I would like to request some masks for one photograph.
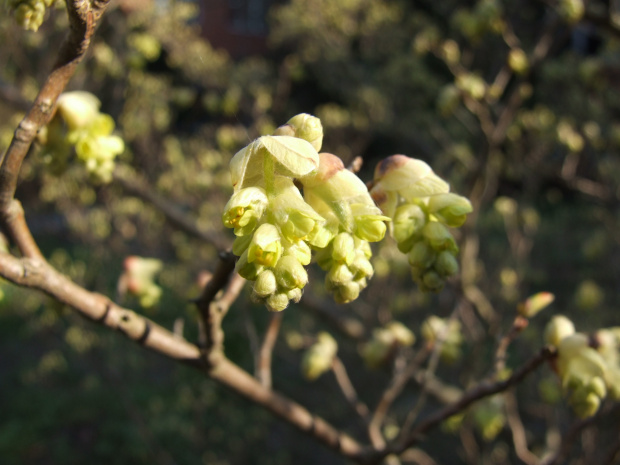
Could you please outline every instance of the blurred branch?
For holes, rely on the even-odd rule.
[[[360,401],[357,393],[348,375],[345,367],[341,360],[337,357],[335,357],[331,368],[338,384],[347,401],[348,401],[351,406],[363,420],[367,420],[370,413],[368,407],[361,401]]]
[[[350,317],[330,302],[323,302],[307,293],[303,297],[301,303],[303,308],[309,309],[327,321],[343,334],[351,339],[360,341],[364,339],[365,335],[365,329],[362,323],[355,318]]]
[[[592,417],[574,422],[567,433],[563,436],[561,446],[556,452],[540,462],[540,465],[554,465],[562,463],[568,455],[571,448],[575,445],[577,438],[584,428],[585,428],[594,422],[595,417]]]
[[[90,292],[76,284],[47,264],[39,260],[27,258],[20,259],[5,253],[0,253],[0,276],[18,285],[38,290],[73,308],[79,313],[89,319],[116,330],[125,336],[152,351],[199,369],[216,381],[249,400],[263,407],[298,429],[347,458],[354,460],[363,460],[369,455],[369,451],[349,436],[339,431],[295,402],[261,385],[257,380],[226,358],[220,350],[215,357],[208,357],[210,364],[206,367],[200,348],[150,320],[130,310],[120,307],[101,294]],[[216,271],[212,280],[204,289],[202,306],[208,302],[217,305],[227,306],[242,282],[234,277],[219,302],[213,301],[222,278],[227,273]],[[227,270],[223,264],[220,269]]]
[[[484,381],[468,391],[458,401],[443,408],[429,416],[415,427],[406,439],[388,447],[377,453],[383,457],[393,453],[399,454],[419,441],[425,433],[438,425],[451,416],[462,411],[475,402],[484,398],[505,390],[519,383],[528,375],[546,361],[552,358],[556,353],[554,349],[550,347],[544,347],[541,351],[527,362],[510,377],[502,381],[497,381],[492,383]]]
[[[507,350],[510,345],[516,338],[529,324],[529,320],[519,315],[515,319],[510,329],[501,339],[498,344],[495,355],[495,375],[500,375],[505,368]]]
[[[3,228],[25,256],[42,260],[43,257],[26,224],[21,205],[14,200],[14,196],[22,163],[38,131],[50,121],[54,114],[56,100],[74,73],[77,66],[84,57],[99,18],[106,8],[110,0],[101,0],[94,2],[83,0],[67,1],[67,7],[70,26],[69,34],[60,48],[58,58],[29,111],[19,124],[10,145],[1,161],[0,172],[0,219]]]
[[[528,465],[538,465],[540,461],[538,457],[529,450],[527,443],[526,431],[519,415],[517,400],[513,390],[509,390],[504,393],[504,397],[507,422],[512,434],[513,442],[517,456],[522,461]]]
[[[374,446],[382,448],[385,447],[385,441],[380,430],[390,407],[395,400],[405,387],[410,378],[414,375],[424,361],[429,355],[430,351],[429,347],[425,347],[418,351],[414,358],[401,370],[396,369],[392,379],[389,385],[384,392],[374,412],[368,428],[369,434]]]
[[[259,351],[258,369],[256,375],[257,378],[263,386],[270,389],[272,387],[271,368],[273,348],[274,348],[281,325],[283,315],[282,312],[272,313],[269,324],[266,331],[264,339]]]
[[[138,197],[146,201],[162,212],[171,224],[178,228],[195,237],[213,245],[217,250],[221,251],[228,250],[231,246],[231,242],[221,235],[211,232],[199,228],[195,220],[180,209],[178,205],[165,198],[158,193],[148,184],[146,180],[128,169],[123,169],[117,168],[114,172],[114,180],[124,189],[129,193]]]

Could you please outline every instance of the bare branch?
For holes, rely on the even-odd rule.
[[[363,420],[367,420],[369,416],[369,408],[361,401],[360,401],[357,393],[348,375],[345,367],[341,360],[337,357],[335,357],[332,366],[332,370],[339,386],[346,399],[350,405],[358,414]]]
[[[1,161],[0,172],[0,218],[3,227],[10,237],[19,247],[23,255],[33,258],[42,259],[42,255],[31,236],[24,219],[21,207],[13,202],[21,166],[38,131],[50,121],[54,114],[56,101],[59,95],[63,91],[89,46],[97,21],[107,6],[109,0],[102,0],[92,3],[86,0],[67,1],[67,7],[70,24],[70,31],[60,50],[58,59],[42,87],[30,110],[19,124],[10,145]]]
[[[527,362],[511,376],[505,380],[492,383],[487,382],[483,382],[466,392],[460,400],[441,409],[428,417],[420,423],[413,429],[408,438],[378,453],[383,457],[391,453],[400,453],[415,444],[425,433],[456,413],[460,412],[475,402],[479,400],[505,390],[521,382],[526,376],[532,372],[547,360],[555,356],[555,350],[550,347],[544,347],[540,352]]]
[[[148,202],[164,214],[168,221],[176,227],[195,237],[213,245],[217,249],[221,251],[228,250],[231,245],[229,240],[222,236],[213,232],[204,230],[197,225],[196,221],[184,212],[175,204],[158,193],[148,184],[146,180],[127,169],[117,168],[114,172],[114,181],[121,185],[127,192],[140,198]]]
[[[517,400],[512,389],[504,393],[504,396],[507,422],[511,431],[516,454],[526,465],[538,465],[540,461],[538,457],[530,451],[527,444],[526,431],[519,415]]]
[[[271,319],[266,331],[264,339],[259,351],[259,356],[256,377],[263,386],[270,389],[272,387],[271,370],[272,353],[278,335],[282,320],[283,312],[278,312],[271,315]]]

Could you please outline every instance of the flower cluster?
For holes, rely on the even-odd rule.
[[[416,339],[414,333],[401,323],[394,321],[387,324],[385,327],[376,329],[373,331],[371,340],[363,346],[362,353],[362,357],[367,366],[371,368],[377,368],[383,365],[391,359],[398,347],[408,347],[413,345]]]
[[[322,242],[314,245],[318,249],[317,262],[321,268],[327,271],[326,287],[338,303],[346,303],[356,299],[374,273],[373,268],[369,260],[372,254],[369,243],[382,240],[386,231],[385,221],[389,221],[388,217],[383,216],[371,198],[365,185],[355,174],[345,168],[341,160],[333,154],[321,153],[319,169],[315,174],[301,179],[306,200],[326,221],[322,234]]]
[[[10,0],[9,4],[13,12],[16,21],[22,28],[36,32],[43,22],[44,20],[46,9],[52,6],[56,3],[56,0]]]
[[[91,176],[99,182],[107,182],[111,181],[115,157],[124,151],[124,142],[120,137],[112,134],[115,127],[114,121],[110,116],[99,111],[100,101],[93,95],[87,92],[78,91],[61,94],[57,102],[57,113],[45,130],[39,135],[39,141],[43,144],[47,160],[52,170],[57,173],[64,172],[70,153],[70,146],[74,147],[78,160],[83,163]]]
[[[260,137],[235,155],[230,164],[234,193],[225,208],[222,221],[226,227],[233,228],[236,236],[232,251],[239,257],[236,268],[240,275],[255,282],[252,293],[253,300],[265,303],[271,311],[280,311],[287,307],[290,301],[298,302],[309,278],[304,266],[310,264],[312,249],[318,251],[319,263],[328,270],[327,283],[339,303],[355,300],[374,272],[368,259],[371,255],[368,242],[382,240],[386,230],[384,221],[388,220],[374,204],[363,182],[344,167],[339,158],[330,154],[320,153],[323,135],[320,119],[301,113],[275,131],[274,135]],[[296,182],[303,186],[303,196]]]
[[[371,193],[372,197],[386,215],[392,219],[392,232],[400,251],[407,254],[412,270],[413,279],[426,291],[438,291],[442,289],[447,278],[455,274],[458,270],[457,254],[459,249],[448,227],[461,227],[466,219],[466,215],[472,211],[472,206],[467,198],[449,192],[449,185],[435,174],[425,162],[400,155],[394,155],[382,161],[375,170],[374,184]]]
[[[336,355],[338,347],[335,339],[328,332],[322,332],[318,334],[316,342],[304,353],[301,365],[302,373],[307,380],[315,380],[330,369]]]
[[[608,395],[616,400],[620,399],[620,327],[599,330],[591,340],[586,334],[576,332],[573,324],[566,316],[556,315],[548,324],[545,330],[545,338],[546,342],[556,347],[558,354],[556,368],[564,390],[575,413],[582,418],[590,417],[597,412],[602,400]]]
[[[459,359],[461,355],[461,347],[463,340],[463,336],[461,330],[461,325],[459,321],[454,319],[443,319],[431,314],[423,323],[421,327],[421,333],[427,344],[432,345],[441,340],[442,342],[440,356],[443,361],[447,363],[451,363]]]

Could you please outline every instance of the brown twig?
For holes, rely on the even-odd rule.
[[[264,339],[259,351],[256,376],[260,383],[266,388],[271,389],[272,385],[271,368],[272,355],[273,351],[281,325],[283,313],[282,312],[278,312],[271,315],[271,319],[266,331]]]
[[[506,363],[506,358],[507,350],[510,345],[515,339],[529,324],[529,320],[522,316],[518,315],[515,319],[510,329],[500,340],[495,355],[495,374],[498,375],[504,370]]]
[[[338,357],[335,357],[331,367],[337,382],[344,396],[352,408],[363,420],[367,420],[370,413],[368,407],[360,400],[356,391],[347,373],[346,368],[342,362]]]
[[[410,378],[412,377],[429,355],[430,351],[428,346],[417,352],[416,356],[401,370],[396,372],[389,385],[384,392],[374,412],[368,427],[369,435],[374,446],[380,448],[385,447],[385,441],[380,431],[382,425],[390,407],[405,387]]]
[[[146,180],[127,169],[117,168],[114,172],[114,181],[120,185],[125,191],[142,199],[153,205],[157,209],[162,212],[169,222],[176,227],[195,237],[213,245],[216,249],[221,251],[229,249],[231,244],[226,238],[221,235],[203,229],[198,226],[195,220],[188,215],[172,202],[162,196],[149,186]]]
[[[50,121],[54,114],[56,101],[59,95],[63,91],[89,46],[97,21],[107,6],[108,0],[91,2],[84,0],[67,1],[67,7],[70,24],[70,32],[61,47],[57,61],[38,94],[30,110],[18,125],[8,149],[1,160],[0,173],[0,219],[3,228],[19,248],[23,256],[43,260],[43,257],[26,224],[22,207],[14,198],[21,166],[38,131]]]
[[[385,456],[391,453],[398,454],[410,447],[420,440],[424,434],[451,416],[466,409],[468,406],[479,400],[505,390],[521,382],[526,376],[532,372],[548,359],[552,358],[555,354],[555,350],[550,347],[544,347],[540,352],[527,362],[511,376],[505,380],[491,383],[487,382],[483,382],[466,392],[458,401],[443,408],[431,415],[417,425],[411,432],[407,438],[378,452],[377,456]]]
[[[563,438],[560,447],[556,453],[549,456],[540,462],[540,465],[554,465],[562,463],[568,455],[572,447],[575,445],[577,438],[584,428],[588,427],[589,425],[593,423],[595,417],[591,417],[584,420],[578,420],[571,426],[569,430]]]
[[[527,443],[526,431],[519,415],[517,400],[514,393],[514,390],[509,390],[504,393],[504,402],[506,413],[507,422],[512,434],[513,442],[517,456],[523,462],[528,465],[538,465],[540,461],[538,457],[529,450]]]

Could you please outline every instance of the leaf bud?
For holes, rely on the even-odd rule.
[[[531,318],[537,314],[548,306],[553,302],[555,298],[554,294],[547,292],[540,292],[531,296],[522,304],[518,305],[518,310],[519,314],[527,318]]]

